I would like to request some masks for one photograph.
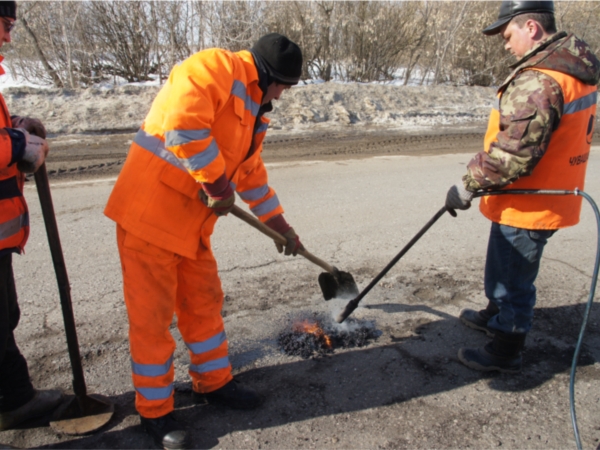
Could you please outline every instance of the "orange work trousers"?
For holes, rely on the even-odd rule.
[[[228,349],[221,312],[223,301],[223,294],[215,260],[210,248],[200,244],[196,260],[189,259],[155,246],[129,233],[117,224],[117,240],[122,267],[124,295],[129,321],[129,334],[133,382],[136,392],[136,408],[140,415],[147,418],[156,418],[169,413],[174,409],[173,387],[174,373],[173,358],[176,344],[169,330],[175,313],[177,317],[177,325],[190,354],[189,373],[192,379],[193,389],[197,392],[210,392],[223,386],[232,379],[231,368],[228,357]]]

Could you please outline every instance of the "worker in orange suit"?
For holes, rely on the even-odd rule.
[[[175,312],[183,339],[190,352],[189,372],[192,378],[194,402],[212,403],[240,409],[255,409],[261,402],[261,396],[232,377],[221,311],[224,297],[209,239],[217,219],[231,210],[237,193],[259,219],[287,238],[287,245],[277,248],[294,257],[302,247],[299,238],[283,216],[283,211],[275,192],[269,185],[266,169],[261,157],[262,144],[269,122],[263,115],[272,110],[271,102],[299,81],[302,71],[301,49],[282,34],[273,33],[261,37],[250,50],[235,52],[214,48],[198,52],[175,67],[154,101],[146,118],[132,144],[126,161],[106,206],[105,214],[117,223],[117,239],[122,268],[125,301],[128,313],[132,374],[136,395],[136,406],[143,427],[159,445],[171,449],[187,447],[187,431],[173,417],[173,357],[176,343],[168,330]]]

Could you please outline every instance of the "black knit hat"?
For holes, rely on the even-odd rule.
[[[497,21],[483,30],[483,33],[487,35],[494,35],[500,33],[501,28],[513,18],[521,14],[532,13],[554,13],[554,5],[553,1],[502,1],[499,14]]]
[[[15,1],[0,1],[0,17],[6,17],[11,18],[16,20],[16,8],[17,6]]]
[[[270,74],[275,81],[282,84],[293,85],[298,84],[302,71],[302,66],[303,60],[301,51],[297,44],[291,41],[286,37],[277,33],[270,33],[260,38],[252,48],[252,51],[259,55],[264,61]]]

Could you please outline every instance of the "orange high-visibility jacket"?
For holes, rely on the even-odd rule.
[[[202,182],[212,183],[225,173],[232,186],[260,220],[264,222],[283,211],[275,192],[268,184],[267,173],[261,157],[262,144],[269,121],[263,117],[253,137],[253,130],[263,94],[258,84],[258,73],[249,50],[234,53],[221,49],[208,49],[195,54],[173,69],[168,80],[158,94],[142,126],[131,145],[127,159],[112,192],[105,210],[107,216],[121,225],[125,230],[150,243],[188,258],[195,259],[200,239],[208,246],[217,216],[203,204],[198,195]],[[251,143],[255,149],[248,158]]]
[[[12,140],[4,128],[13,126],[4,98],[0,94],[0,251],[6,249],[16,249],[21,253],[29,236],[29,218],[27,205],[23,196],[24,174],[18,170],[16,164],[9,165],[12,159]],[[0,65],[0,75],[5,73]],[[0,63],[4,58],[0,56]]]
[[[533,68],[527,70],[538,70],[554,78],[562,89],[564,100],[563,114],[558,127],[552,134],[547,150],[530,175],[518,179],[505,189],[542,189],[565,190],[584,189],[584,182],[596,115],[597,87],[585,84],[576,78],[567,74],[547,69]],[[519,195],[483,196],[480,203],[480,209],[484,216],[497,223],[524,229],[558,229],[576,225],[579,221],[581,206],[581,197],[565,196]],[[494,109],[491,114],[484,144],[487,152],[492,142],[496,141],[500,122],[499,111]]]

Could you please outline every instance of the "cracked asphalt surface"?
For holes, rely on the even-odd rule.
[[[570,422],[568,388],[570,364],[590,286],[597,239],[594,213],[584,201],[581,224],[554,235],[546,248],[538,283],[538,302],[533,330],[528,337],[523,373],[516,375],[482,374],[464,367],[456,358],[460,346],[481,346],[488,340],[483,334],[465,327],[457,319],[460,309],[484,307],[483,271],[489,224],[474,207],[455,218],[444,215],[365,298],[352,317],[375,321],[381,336],[366,347],[342,350],[314,359],[286,356],[277,347],[277,336],[297,314],[338,315],[346,300],[323,301],[317,281],[320,269],[302,258],[282,258],[270,240],[231,215],[219,220],[212,241],[226,296],[224,315],[235,375],[266,396],[266,403],[257,411],[243,412],[192,404],[187,369],[189,359],[174,322],[171,330],[179,343],[175,357],[177,417],[190,427],[194,448],[493,448],[567,448],[575,446]],[[390,133],[334,133],[306,136],[274,137],[264,146],[271,184],[277,191],[288,218],[309,251],[352,275],[363,289],[443,205],[446,190],[462,176],[467,161],[481,147],[481,130],[467,130],[462,134],[430,133],[419,136]],[[115,225],[101,214],[132,135],[57,138],[51,142],[51,187],[70,283],[82,359],[89,393],[103,394],[116,404],[116,413],[104,428],[88,436],[62,436],[46,426],[48,417],[0,434],[0,443],[21,447],[52,448],[154,448],[153,442],[141,430],[133,404],[127,336],[127,318],[122,298],[120,269],[115,240]],[[25,254],[14,258],[15,275],[22,313],[16,339],[28,361],[35,387],[71,390],[71,374],[56,283],[34,183],[29,182],[24,191],[30,206],[32,232]],[[599,405],[600,356],[599,313],[594,306],[577,372],[576,393],[578,420],[584,448],[596,448],[600,442]],[[592,148],[585,191],[600,200],[600,146]]]

